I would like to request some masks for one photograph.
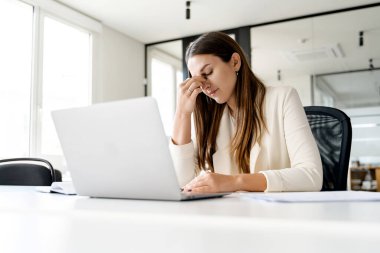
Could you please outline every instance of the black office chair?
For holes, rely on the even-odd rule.
[[[62,175],[60,171],[54,169],[50,162],[44,159],[36,158],[14,158],[10,159],[6,159],[0,160],[0,185],[13,185],[36,186],[50,186],[54,182],[58,182],[62,181]]]
[[[347,178],[351,147],[352,135],[352,131],[350,119],[345,113],[335,108],[319,106],[308,106],[304,107],[309,123],[320,153],[323,167],[323,184],[322,191],[330,191],[347,190]]]

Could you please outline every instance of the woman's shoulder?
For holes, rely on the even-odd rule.
[[[284,85],[280,85],[282,86],[266,86],[266,90],[268,94],[277,95],[286,94],[292,91],[293,90],[295,90],[296,89],[290,86]]]
[[[285,99],[292,94],[297,94],[296,89],[290,86],[266,86],[266,99],[268,100],[272,100]]]

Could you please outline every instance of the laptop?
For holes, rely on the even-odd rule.
[[[52,116],[74,186],[78,195],[107,198],[147,199],[156,200],[185,200],[215,197],[221,197],[229,193],[205,194],[198,194],[181,192],[171,156],[169,152],[169,140],[164,131],[157,104],[153,97],[145,97],[120,101],[97,104],[86,107],[53,111]]]

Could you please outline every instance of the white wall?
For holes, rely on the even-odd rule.
[[[93,103],[139,97],[144,96],[144,88],[143,84],[144,76],[144,52],[145,48],[144,44],[129,37],[106,26],[103,26],[102,32],[94,36],[94,52],[93,81],[94,85],[93,90]]]

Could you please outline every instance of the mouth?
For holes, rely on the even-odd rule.
[[[215,94],[218,90],[218,88],[214,90],[209,93],[210,96],[215,96]]]

